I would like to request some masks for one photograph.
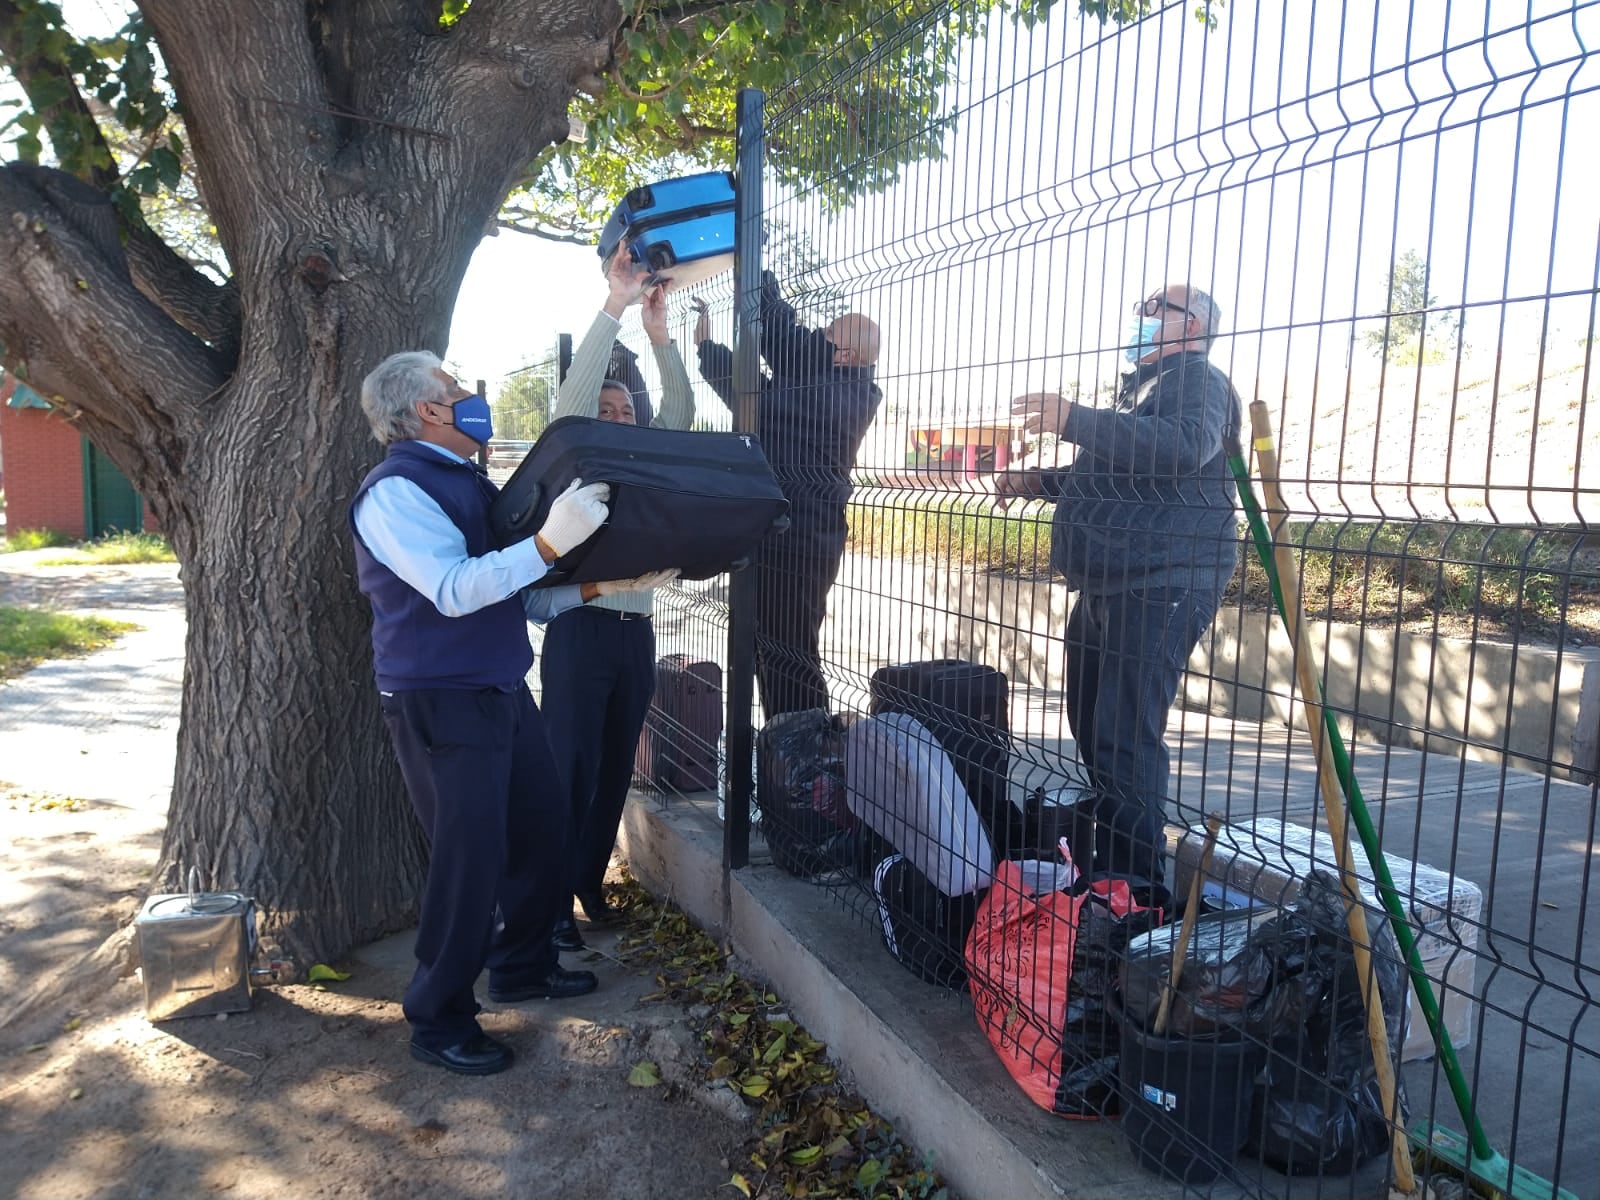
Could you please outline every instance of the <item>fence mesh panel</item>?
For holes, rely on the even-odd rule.
[[[1391,1126],[1464,1126],[1356,828],[1349,829],[1367,939],[1346,916],[1337,856],[1348,793],[1359,790],[1488,1144],[1579,1197],[1600,1195],[1600,911],[1595,872],[1600,729],[1600,418],[1592,369],[1599,254],[1589,142],[1600,118],[1597,4],[1288,7],[1236,2],[1198,15],[1179,4],[1118,27],[1055,6],[1026,20],[984,3],[891,16],[766,106],[766,369],[761,435],[793,507],[790,533],[766,543],[758,565],[758,705],[725,720],[765,730],[757,857],[834,894],[919,977],[965,1004],[1031,1098],[1065,1115],[1123,1114],[1122,1132],[1198,1193],[1367,1194],[1388,1169]],[[659,651],[727,663],[726,580],[663,590],[656,609]],[[674,295],[674,329],[696,382],[699,425],[728,428],[711,349],[698,352],[688,298]],[[1154,1028],[1211,815],[1221,819],[1187,959],[1160,1037]],[[851,313],[879,329],[874,368],[814,360],[779,299],[836,350],[854,348]],[[1402,1100],[1387,1105],[1367,1036],[1371,1007],[1384,1010]],[[727,277],[705,287],[712,346],[732,344],[735,296]],[[1276,608],[1272,544],[1278,543],[1282,602],[1303,624],[1298,653]],[[1069,1126],[1060,1136],[1117,1140],[1116,1127]],[[884,673],[886,667],[948,659],[969,665]],[[1067,890],[1062,838],[1082,879]],[[934,102],[908,114],[929,78]]]

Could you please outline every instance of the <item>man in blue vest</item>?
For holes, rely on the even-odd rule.
[[[473,983],[487,965],[490,999],[499,1003],[583,995],[597,987],[594,973],[560,968],[551,932],[568,896],[569,808],[540,715],[524,681],[533,661],[526,621],[547,619],[596,596],[639,587],[637,580],[525,591],[555,558],[587,540],[606,518],[607,485],[574,483],[555,501],[538,535],[500,551],[493,548],[488,513],[497,490],[471,458],[491,436],[490,406],[447,374],[432,353],[394,354],[362,383],[362,405],[375,437],[388,448],[385,459],[365,477],[350,506],[359,584],[373,605],[373,648],[380,705],[412,803],[432,849],[415,944],[418,966],[404,998],[414,1059],[464,1074],[491,1074],[512,1065],[513,1050],[480,1029]]]

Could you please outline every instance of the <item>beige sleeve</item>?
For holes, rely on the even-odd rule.
[[[575,352],[566,377],[561,385],[552,419],[570,416],[597,417],[599,393],[609,365],[611,350],[619,329],[619,323],[601,310]]]
[[[653,426],[666,429],[687,430],[692,427],[695,416],[693,389],[675,340],[663,345],[653,346],[656,362],[662,378],[662,388],[660,410],[652,421]]]

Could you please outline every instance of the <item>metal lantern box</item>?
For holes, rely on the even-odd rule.
[[[144,989],[146,1017],[153,1022],[182,1017],[246,1011],[251,1007],[251,968],[256,946],[254,899],[234,892],[199,893],[197,875],[191,872],[190,892],[149,896],[135,922]]]

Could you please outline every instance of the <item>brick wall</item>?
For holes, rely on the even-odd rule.
[[[6,529],[53,529],[78,540],[86,536],[82,471],[82,443],[77,429],[54,412],[35,408],[14,408],[0,403],[0,467],[6,499]]]

